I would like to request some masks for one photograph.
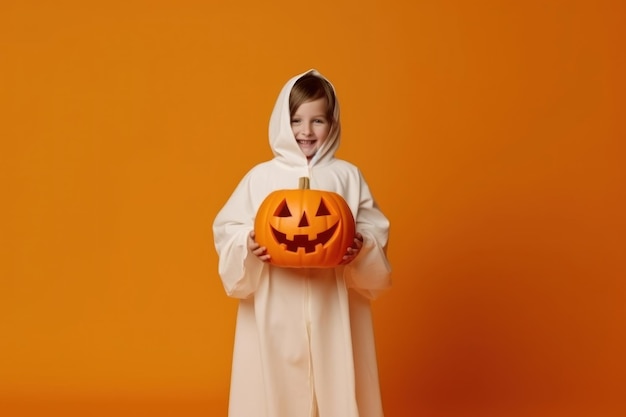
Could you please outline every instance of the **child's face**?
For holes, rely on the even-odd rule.
[[[327,138],[331,127],[331,122],[327,117],[327,98],[321,98],[313,101],[305,102],[298,107],[291,119],[291,126],[293,133],[300,148],[307,158],[311,159]]]

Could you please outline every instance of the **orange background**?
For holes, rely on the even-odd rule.
[[[339,156],[360,165],[392,227],[389,256],[394,268],[394,288],[373,304],[383,396],[387,417],[438,416],[621,416],[626,414],[626,315],[625,80],[626,5],[619,0],[525,1],[280,1],[3,1],[0,5],[0,178],[2,189],[0,239],[0,414],[4,416],[225,416],[236,302],[226,297],[219,281],[211,231],[212,220],[241,177],[253,165],[272,156],[267,141],[267,124],[275,98],[288,77],[316,67],[336,85],[342,106],[344,134]]]

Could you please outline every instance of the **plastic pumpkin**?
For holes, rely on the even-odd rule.
[[[277,190],[268,195],[258,209],[255,221],[255,233],[257,243],[266,248],[271,257],[270,262],[276,266],[303,268],[307,267],[320,268],[331,268],[340,264],[347,250],[353,243],[355,235],[355,222],[351,211],[344,199],[338,194],[330,191],[314,190],[309,189],[309,178],[301,177],[299,189]]]

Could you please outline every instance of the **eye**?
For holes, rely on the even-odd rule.
[[[315,119],[314,122],[318,124],[325,124],[326,122],[325,120],[321,119]]]
[[[274,214],[274,216],[279,217],[291,217],[292,215],[288,207],[285,198],[279,205],[276,210]]]
[[[331,214],[323,200],[322,198],[320,201],[320,204],[316,213],[316,216],[322,216],[329,215]]]
[[[291,120],[291,124],[298,124],[302,121],[300,119],[296,118],[292,119]]]

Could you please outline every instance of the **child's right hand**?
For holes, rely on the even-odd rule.
[[[267,252],[267,250],[265,247],[261,247],[255,240],[255,235],[254,231],[250,231],[248,238],[248,248],[250,252],[256,256],[263,262],[267,262],[270,260],[270,256]]]

